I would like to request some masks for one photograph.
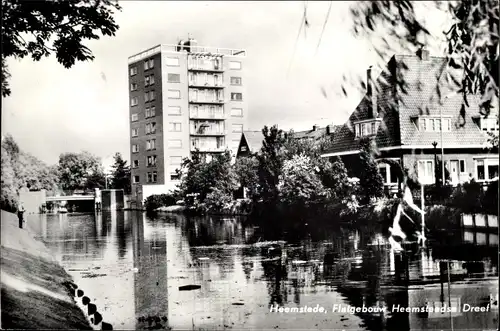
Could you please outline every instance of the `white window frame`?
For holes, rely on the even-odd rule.
[[[238,108],[234,107],[236,108],[231,108],[231,116],[234,117],[243,117],[243,108]],[[240,111],[237,113],[235,113],[235,109],[236,110]]]
[[[171,89],[167,90],[167,93],[168,99],[180,99],[181,97],[181,91],[179,90],[178,90]],[[177,93],[175,94],[179,96],[172,96],[172,93]]]
[[[137,144],[133,144],[132,147],[132,153],[138,153],[139,151],[139,145]]]
[[[230,79],[230,85],[237,86],[241,86],[242,84],[242,78],[238,76],[231,76]],[[233,79],[239,81],[239,84],[238,82],[236,83],[233,82]]]
[[[176,67],[180,66],[180,62],[178,57],[166,57],[166,66],[169,66]]]
[[[231,129],[232,133],[242,133],[244,129],[243,126],[243,124],[232,124]],[[235,128],[236,126],[241,128],[241,131],[235,131]]]
[[[130,74],[130,76],[134,76],[137,75],[138,71],[137,70],[137,66],[133,66],[135,67],[131,67],[129,72]]]
[[[140,182],[140,176],[138,175],[134,175],[133,178],[133,183],[135,183],[135,184]]]
[[[152,167],[156,166],[157,162],[157,156],[155,155],[150,155],[146,157],[146,163],[147,167]],[[151,163],[150,161],[151,159]]]
[[[231,101],[243,101],[243,93],[239,92],[231,92],[230,97],[231,95]],[[233,96],[237,96],[235,95],[240,95],[241,97],[240,99],[234,98],[233,100]]]
[[[137,106],[138,104],[138,97],[132,97],[130,101],[130,105],[133,106]]]
[[[131,134],[132,137],[138,137],[139,133],[139,129],[138,128],[134,128],[130,131],[132,131]]]
[[[172,140],[168,140],[167,144],[169,149],[178,149],[182,148],[182,140],[180,139],[170,139]]]
[[[181,83],[181,75],[177,73],[168,73],[167,76],[167,82],[170,83]],[[169,76],[173,75],[179,78],[178,79],[177,81],[169,79],[172,78]]]
[[[242,65],[240,61],[229,61],[229,69],[234,70],[240,70],[242,69]]]
[[[180,122],[169,122],[169,132],[182,132],[182,123]],[[178,126],[178,130],[176,129]]]
[[[475,179],[479,182],[487,182],[492,180],[490,179],[489,178],[489,171],[488,167],[491,165],[499,165],[499,159],[497,158],[489,158],[485,157],[483,158],[475,158],[474,161],[474,174]],[[484,169],[484,179],[479,179],[478,174],[478,165],[479,161],[483,161]]]
[[[168,115],[175,116],[183,115],[182,114],[182,110],[180,106],[168,106]]]
[[[421,160],[417,160],[417,174],[419,182],[424,185],[434,184],[435,182],[435,164],[433,159],[423,159]],[[421,163],[425,164],[424,165],[424,171],[427,169],[426,164],[430,163],[431,167],[430,174],[426,174],[422,175],[420,172],[421,167],[420,166]]]
[[[182,164],[182,156],[170,156],[169,159],[169,163],[170,165],[179,166]],[[176,161],[179,160],[179,161],[177,164]]]
[[[138,87],[137,83],[133,82],[131,83],[130,84],[130,91],[135,91],[139,88]]]
[[[138,121],[138,113],[135,113],[131,115],[131,122],[135,122]]]

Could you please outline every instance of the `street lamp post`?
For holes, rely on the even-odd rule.
[[[432,145],[434,149],[434,157],[435,165],[437,168],[437,150],[436,148],[438,143],[435,140],[432,144]],[[438,179],[439,175],[437,171],[437,169],[435,169],[434,172],[435,182],[437,186],[438,184]]]

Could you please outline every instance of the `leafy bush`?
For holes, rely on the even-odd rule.
[[[162,194],[158,195],[152,195],[150,196],[146,199],[144,204],[147,211],[153,211],[157,209],[157,208],[170,206],[175,205],[177,200],[175,196],[171,194]]]
[[[232,200],[232,195],[231,195],[223,190],[218,188],[214,188],[207,196],[204,202],[205,202],[206,205],[209,211],[217,212],[221,212],[226,206],[230,205],[233,199]]]
[[[378,166],[375,160],[373,146],[373,142],[364,138],[360,143],[361,150],[360,155],[360,162],[363,170],[360,174],[361,202],[365,204],[374,199],[382,197],[384,193],[384,184],[383,179],[379,171]]]
[[[433,184],[425,187],[425,192],[427,203],[436,204],[447,204],[452,197],[454,190],[453,186],[449,185],[444,186],[440,185]]]
[[[489,214],[496,215],[498,214],[498,209],[499,205],[498,204],[499,200],[498,193],[499,193],[498,180],[496,180],[489,183],[486,191],[483,197],[482,205],[484,209],[485,212]]]
[[[472,181],[458,186],[453,195],[452,200],[452,205],[457,208],[466,213],[479,213],[483,211],[482,204],[484,193],[481,185],[475,181]]]

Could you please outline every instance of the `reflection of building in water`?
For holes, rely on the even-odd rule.
[[[156,224],[146,224],[144,215],[137,215],[137,221],[132,225],[133,237],[135,278],[134,282],[135,296],[135,313],[137,321],[136,328],[141,329],[152,327],[166,326],[168,315],[168,293],[167,270],[166,229]],[[144,227],[149,227],[145,237]]]

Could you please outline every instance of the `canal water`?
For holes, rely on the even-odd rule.
[[[141,212],[127,211],[91,214],[30,215],[27,224],[47,245],[68,272],[96,305],[103,318],[117,329],[159,329],[188,330],[211,329],[320,329],[371,330],[474,329],[495,329],[498,324],[498,234],[469,231],[447,232],[430,237],[427,249],[409,246],[405,254],[394,254],[389,248],[385,237],[374,229],[339,226],[331,230],[308,228],[280,230],[278,226],[271,230],[253,225],[249,220],[232,217],[206,217],[190,218],[180,215],[166,215],[150,218]],[[475,306],[484,312],[465,311]],[[406,307],[415,310],[406,313]]]

